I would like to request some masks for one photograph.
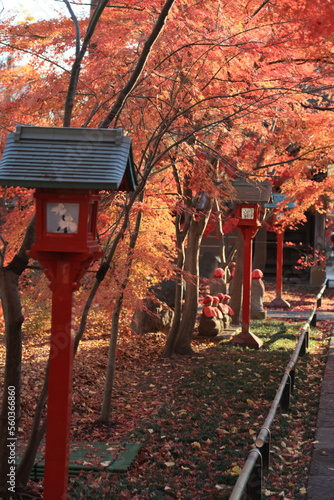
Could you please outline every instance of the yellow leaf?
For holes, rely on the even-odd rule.
[[[192,442],[191,445],[192,447],[197,448],[201,448],[201,444],[198,442]]]
[[[231,469],[231,473],[237,475],[239,475],[241,472],[241,468],[237,465],[236,465]]]
[[[255,406],[255,402],[253,400],[249,399],[246,400],[249,406],[253,406],[254,407]]]
[[[217,428],[217,433],[220,434],[227,434],[230,433],[226,430],[221,428]]]
[[[299,493],[305,495],[307,493],[307,489],[305,487],[301,487],[303,488],[300,488],[299,492],[301,492]]]
[[[175,462],[165,462],[165,465],[168,467],[173,467],[175,464]]]

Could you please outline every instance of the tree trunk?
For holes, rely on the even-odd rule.
[[[131,271],[133,259],[133,251],[135,248],[140,232],[143,216],[142,212],[138,212],[136,219],[136,222],[134,230],[130,239],[128,253],[129,257],[127,263],[126,275],[120,286],[120,293],[116,301],[112,318],[112,322],[107,364],[104,391],[99,421],[104,422],[109,422],[111,413],[112,392],[114,384],[116,365],[116,359],[117,343],[119,327],[119,321],[123,303],[124,291],[126,289]],[[144,191],[142,191],[139,196],[139,201],[143,203],[144,197]]]
[[[191,217],[189,213],[184,212],[176,215],[175,227],[176,229],[176,242],[178,254],[176,266],[176,282],[174,306],[174,313],[172,325],[168,335],[165,347],[162,355],[166,357],[171,357],[174,352],[174,348],[182,316],[182,309],[184,293],[184,276],[183,276],[185,257],[185,248],[184,243],[190,227],[191,221]],[[183,194],[178,170],[174,158],[172,162],[173,170],[173,174],[177,187],[178,193],[180,196],[184,195],[186,202],[190,210],[192,205],[192,191],[187,187],[185,188]],[[184,217],[184,223],[181,230],[181,222]]]
[[[45,409],[48,392],[48,368],[47,368],[43,386],[35,411],[33,422],[27,446],[17,469],[16,478],[18,486],[23,488],[27,483],[29,479],[31,471],[33,467],[39,446],[45,434],[46,426],[46,418],[41,422]]]
[[[121,312],[123,300],[123,293],[118,298],[116,302],[115,307],[112,318],[112,323],[111,332],[108,355],[108,360],[106,372],[106,379],[104,387],[104,392],[100,415],[98,420],[105,423],[109,422],[110,418],[111,411],[112,393],[114,383],[116,366],[116,358],[117,344],[119,325],[120,314]]]
[[[192,219],[188,235],[187,247],[185,255],[185,271],[191,275],[191,280],[187,281],[185,293],[185,301],[182,313],[182,317],[176,337],[174,352],[177,354],[192,354],[191,341],[197,316],[199,287],[199,261],[200,247],[203,233],[210,215],[213,203],[213,199],[207,199],[205,208],[199,220]]]
[[[2,398],[1,424],[0,433],[0,489],[1,495],[8,491],[9,484],[8,481],[10,469],[10,449],[8,445],[13,443],[13,454],[15,454],[15,439],[20,417],[21,364],[22,348],[22,337],[21,326],[23,322],[20,299],[18,289],[18,275],[8,270],[1,269],[0,285],[1,297],[3,312],[5,320],[6,358],[4,380],[5,380]],[[9,395],[15,398],[9,401]]]
[[[23,317],[20,296],[18,288],[19,278],[22,273],[26,268],[28,261],[26,251],[30,249],[32,243],[35,237],[34,218],[30,223],[27,229],[26,234],[19,251],[9,265],[0,269],[0,288],[1,300],[5,324],[6,356],[4,376],[4,386],[2,398],[2,405],[0,417],[0,494],[5,497],[9,494],[8,487],[11,486],[8,482],[11,460],[11,450],[15,455],[15,440],[20,418],[21,361],[22,355],[22,329]]]
[[[226,272],[227,261],[226,258],[226,250],[224,234],[223,229],[223,225],[222,214],[220,210],[219,203],[217,199],[215,199],[214,203],[214,207],[216,211],[217,215],[217,228],[219,245],[220,251],[219,256],[221,264],[220,267]]]
[[[167,338],[163,353],[163,356],[168,357],[172,356],[174,349],[175,342],[181,319],[182,311],[182,305],[184,289],[183,269],[184,267],[184,242],[179,233],[177,239],[179,240],[178,249],[178,257],[176,265],[176,283],[175,298],[174,313],[172,325]]]

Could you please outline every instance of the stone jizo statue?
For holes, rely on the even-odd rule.
[[[225,279],[225,273],[223,269],[221,268],[216,268],[213,273],[212,277],[212,281],[210,284],[210,294],[214,296],[218,294],[219,293],[226,293],[227,289]]]
[[[265,319],[267,316],[267,314],[263,307],[263,301],[265,289],[264,284],[262,280],[263,276],[263,272],[259,269],[255,269],[252,273],[251,299],[251,319]]]

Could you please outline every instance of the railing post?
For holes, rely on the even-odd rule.
[[[300,351],[299,356],[301,357],[305,355],[307,350],[309,346],[309,326],[307,326],[304,331],[305,331],[304,338],[302,345],[300,349]]]
[[[263,473],[264,473],[268,472],[269,468],[270,460],[270,452],[271,434],[269,429],[267,429],[268,431],[268,436],[259,450],[261,454],[263,463]]]
[[[317,315],[315,311],[311,320],[310,324],[312,327],[316,327],[317,319]]]
[[[291,387],[291,378],[290,374],[289,374],[285,385],[283,391],[280,401],[280,405],[283,412],[288,412],[289,410],[290,403]]]
[[[263,468],[263,464],[261,452],[256,448],[250,453],[257,452],[258,454],[257,459],[255,463],[246,486],[246,491],[247,499],[252,500],[261,500],[262,496],[262,486]]]
[[[291,381],[291,394],[293,393],[295,382],[295,368],[291,369],[290,373]]]

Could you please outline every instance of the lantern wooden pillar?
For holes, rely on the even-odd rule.
[[[252,348],[259,349],[264,343],[254,334],[250,330],[251,277],[252,271],[252,245],[253,239],[261,225],[260,219],[262,206],[269,201],[271,194],[271,185],[267,182],[254,182],[244,178],[238,178],[231,182],[237,194],[237,200],[236,216],[238,219],[238,226],[243,234],[244,244],[244,259],[243,282],[242,305],[242,319],[241,332],[233,337],[230,341],[234,344]]]
[[[265,204],[265,207],[275,209],[273,216],[273,221],[276,228],[276,236],[277,240],[276,251],[276,296],[269,304],[270,307],[287,309],[291,305],[282,297],[283,293],[283,260],[284,238],[284,226],[280,222],[283,218],[286,210],[294,208],[297,204],[294,202],[289,202],[284,206],[281,205],[285,200],[285,195],[280,193],[275,193],[272,195],[273,201],[272,203]]]
[[[231,343],[256,349],[262,347],[263,343],[257,336],[250,331],[250,314],[251,292],[252,254],[252,245],[253,239],[261,225],[259,218],[260,208],[259,204],[240,204],[237,209],[238,225],[242,233],[244,241],[244,257],[243,280],[242,307],[242,318],[241,333],[237,334],[231,339]]]
[[[96,240],[96,226],[98,194],[94,191],[53,189],[37,189],[35,193],[36,203],[36,238],[29,255],[38,261],[50,281],[52,296],[51,329],[48,386],[48,399],[44,482],[44,492],[43,497],[47,500],[67,499],[72,387],[72,376],[74,351],[72,321],[73,292],[79,288],[81,279],[92,261],[103,255]]]

